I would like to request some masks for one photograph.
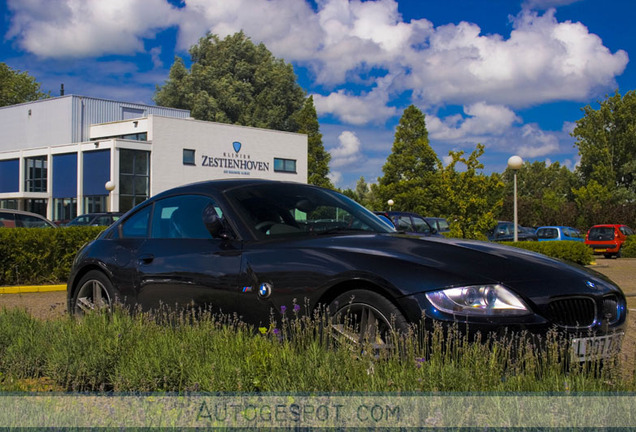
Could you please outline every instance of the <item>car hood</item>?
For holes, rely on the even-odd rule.
[[[481,284],[500,283],[530,297],[552,297],[592,291],[596,294],[621,290],[603,275],[581,266],[567,264],[543,255],[517,248],[488,242],[397,234],[354,235],[320,236],[305,240],[295,246],[317,250],[324,249],[329,255],[338,257],[344,263],[356,260],[355,268],[366,268],[370,272],[394,273],[398,272],[407,273],[406,279],[419,280],[418,289],[411,287],[409,293],[428,291],[442,287]]]

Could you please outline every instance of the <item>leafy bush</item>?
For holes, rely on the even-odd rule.
[[[503,242],[503,244],[521,248],[546,255],[551,257],[581,265],[589,265],[592,261],[593,256],[591,248],[587,246],[582,242],[570,241],[546,241],[542,242],[528,241],[522,241],[520,242]]]
[[[21,284],[37,284],[66,282],[74,256],[85,243],[93,239],[104,230],[104,227],[71,227],[60,229],[24,228],[0,228],[0,285]]]
[[[632,236],[628,236],[622,247],[621,254],[622,257],[629,258],[636,258],[636,235]]]

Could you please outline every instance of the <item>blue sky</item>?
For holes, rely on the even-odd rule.
[[[3,0],[0,5],[3,22],[0,61],[34,76],[54,96],[63,82],[66,93],[151,104],[155,86],[164,83],[175,56],[190,60],[186,50],[209,31],[223,37],[242,30],[256,43],[263,42],[275,56],[293,64],[301,86],[314,97],[325,148],[332,154],[331,177],[338,187],[353,187],[361,175],[369,182],[375,182],[392,147],[395,128],[404,109],[413,104],[425,113],[430,142],[442,160],[450,150],[471,152],[479,142],[487,146],[482,160],[486,172],[502,172],[510,155],[519,154],[526,160],[557,161],[573,169],[579,160],[570,132],[585,105],[593,105],[618,89],[621,94],[636,88],[636,70],[629,58],[636,55],[636,38],[631,30],[636,12],[635,0],[375,0],[107,0]]]

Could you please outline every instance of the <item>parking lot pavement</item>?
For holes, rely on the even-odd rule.
[[[596,257],[596,263],[588,267],[603,274],[619,285],[627,297],[627,304],[632,313],[636,313],[636,258],[607,259],[602,257]]]

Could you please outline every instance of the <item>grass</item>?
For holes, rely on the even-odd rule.
[[[556,333],[547,336],[545,351],[537,352],[524,336],[517,335],[502,339],[490,339],[475,343],[470,342],[454,328],[446,334],[440,326],[427,333],[414,329],[410,334],[401,336],[391,348],[379,353],[370,346],[354,349],[349,344],[334,339],[322,329],[329,328],[326,320],[318,312],[310,317],[301,315],[297,309],[285,312],[267,328],[254,329],[231,317],[219,317],[204,312],[175,314],[164,311],[154,314],[116,310],[113,314],[97,313],[77,319],[69,317],[42,321],[19,309],[0,310],[0,391],[194,392],[610,392],[635,390],[634,361],[617,357],[602,364],[567,365],[565,345]]]

